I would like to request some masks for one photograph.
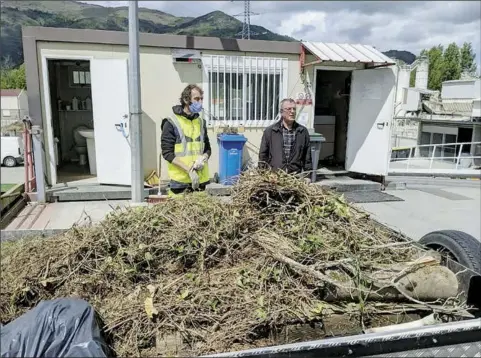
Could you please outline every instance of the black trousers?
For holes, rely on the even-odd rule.
[[[190,193],[194,191],[190,185],[189,187],[183,188],[170,188],[170,191],[174,194],[176,195],[184,193]],[[195,191],[205,191],[206,187],[207,184],[200,184],[198,190]]]

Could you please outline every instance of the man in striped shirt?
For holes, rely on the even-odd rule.
[[[297,174],[306,171],[312,171],[311,149],[308,129],[296,122],[296,104],[293,99],[288,98],[281,101],[280,105],[281,119],[266,129],[263,134],[259,156],[259,166],[262,168],[281,169],[293,174]],[[310,180],[306,177],[306,181]]]

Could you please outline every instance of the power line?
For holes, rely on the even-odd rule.
[[[243,16],[244,18],[242,31],[235,35],[241,35],[243,40],[244,39],[250,39],[251,35],[258,35],[257,33],[253,32],[251,32],[250,27],[250,16],[253,15],[260,15],[257,13],[255,13],[250,10],[250,2],[249,0],[245,0],[244,3],[244,12],[239,14],[233,15],[235,17]],[[235,0],[231,0],[232,3]]]

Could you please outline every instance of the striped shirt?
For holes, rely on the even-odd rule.
[[[287,160],[290,158],[290,154],[295,140],[295,131],[292,129],[288,129],[283,126],[285,125],[282,125],[283,140],[283,144],[284,154]]]

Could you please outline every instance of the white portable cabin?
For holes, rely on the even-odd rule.
[[[398,69],[394,61],[371,46],[324,43],[302,42],[300,61],[301,76],[312,79],[305,85],[312,99],[313,128],[325,136],[324,150],[321,154],[321,159],[334,155],[338,162],[343,163],[345,170],[352,172],[376,176],[387,176],[390,154],[390,133],[393,119]]]

